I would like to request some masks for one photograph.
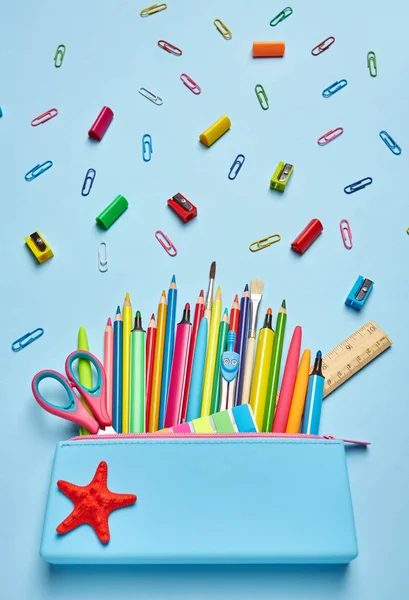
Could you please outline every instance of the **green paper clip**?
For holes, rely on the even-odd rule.
[[[288,17],[293,13],[293,11],[291,7],[287,7],[284,9],[273,18],[270,22],[270,26],[274,27],[275,26]]]
[[[371,51],[369,51],[367,55],[367,64],[371,77],[376,77],[377,75],[377,65],[375,52]]]
[[[281,192],[284,192],[289,179],[294,169],[294,166],[288,163],[281,161],[277,166],[271,179],[270,184],[270,188],[275,189]]]
[[[268,99],[265,91],[262,85],[258,83],[255,87],[255,92],[258,99],[261,107],[263,110],[267,110],[269,108]]]

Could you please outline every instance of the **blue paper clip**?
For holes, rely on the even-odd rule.
[[[236,158],[231,167],[229,172],[228,177],[230,180],[234,180],[237,176],[244,163],[245,159],[245,155],[239,154]]]
[[[323,90],[322,95],[325,99],[330,97],[337,92],[347,85],[347,79],[343,79],[335,82],[328,87]]]
[[[12,343],[11,348],[14,352],[17,352],[24,348],[38,339],[44,334],[44,328],[38,328],[30,332],[29,332],[24,335]]]
[[[25,177],[26,181],[31,181],[40,175],[53,166],[53,162],[49,160],[41,164],[36,165],[36,166],[26,173]]]
[[[84,181],[81,192],[83,196],[88,196],[90,192],[94,182],[96,176],[96,172],[95,169],[91,168],[87,171]]]
[[[391,151],[393,153],[396,155],[400,155],[402,151],[400,147],[390,135],[384,130],[382,130],[379,134],[379,135],[384,142]]]
[[[368,177],[353,183],[349,185],[344,188],[344,192],[347,194],[351,194],[362,189],[371,184],[372,184],[372,180],[373,181],[371,177]]]
[[[151,160],[153,150],[152,149],[152,139],[150,135],[149,134],[145,134],[142,138],[142,156],[144,161],[147,162]]]

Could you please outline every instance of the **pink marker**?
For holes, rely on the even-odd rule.
[[[108,318],[104,336],[104,368],[106,375],[106,395],[107,411],[112,421],[113,409],[113,337],[114,339],[111,318]]]
[[[302,327],[296,326],[293,333],[285,366],[279,398],[272,429],[273,433],[284,433],[286,429],[297,373],[301,346],[302,334]]]
[[[190,304],[186,303],[181,322],[177,326],[175,344],[169,388],[167,405],[164,425],[165,429],[180,424],[184,390],[190,341],[192,328],[190,321]]]

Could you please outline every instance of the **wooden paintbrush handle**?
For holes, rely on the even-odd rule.
[[[250,394],[251,382],[253,367],[253,363],[255,348],[255,338],[249,337],[247,345],[247,350],[245,360],[245,366],[243,384],[241,402],[241,404],[249,404]]]

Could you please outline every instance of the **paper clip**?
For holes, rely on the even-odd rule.
[[[164,40],[159,40],[158,42],[158,46],[162,48],[169,53],[177,56],[181,56],[182,54],[182,50],[175,46]]]
[[[228,28],[221,20],[217,18],[217,19],[214,20],[214,24],[223,37],[228,40],[232,38],[232,33]]]
[[[87,172],[83,183],[82,190],[81,192],[83,196],[88,196],[90,192],[94,182],[96,176],[96,172],[93,168],[89,168]]]
[[[140,12],[140,16],[142,17],[146,17],[164,10],[167,8],[167,4],[162,3],[164,4],[155,4],[148,7],[144,9]]]
[[[152,139],[150,135],[148,134],[144,134],[142,138],[142,156],[144,161],[147,162],[151,160],[152,152],[153,152],[152,147]]]
[[[66,50],[66,49],[65,45],[61,44],[57,47],[54,58],[54,63],[56,68],[60,68],[62,65]]]
[[[344,245],[346,249],[351,249],[353,246],[352,238],[352,234],[349,222],[345,219],[340,220],[340,228],[343,241]]]
[[[180,76],[181,81],[183,82],[186,87],[196,95],[200,94],[201,93],[201,89],[199,85],[190,78],[186,73],[182,73]]]
[[[237,176],[244,163],[245,159],[245,155],[239,154],[236,158],[231,167],[229,172],[228,177],[230,180],[234,180]]]
[[[143,87],[142,87],[138,90],[141,95],[142,95],[157,105],[162,105],[163,103],[163,99],[152,92]]]
[[[379,135],[384,142],[391,151],[396,155],[400,155],[402,151],[400,147],[390,135],[384,130],[382,130],[379,134]]]
[[[322,146],[332,141],[341,135],[344,131],[345,130],[341,127],[337,127],[336,129],[328,131],[327,133],[318,138],[317,143]]]
[[[177,250],[176,248],[167,235],[160,230],[158,230],[154,233],[156,238],[168,254],[169,256],[174,257],[177,255]]]
[[[30,332],[29,332],[24,335],[12,343],[11,348],[14,352],[18,352],[27,346],[41,337],[44,333],[44,328],[38,328]]]
[[[343,79],[335,82],[328,87],[323,90],[322,95],[325,99],[330,97],[337,92],[347,85],[347,80]]]
[[[284,9],[273,18],[270,22],[270,26],[274,27],[275,26],[288,17],[293,13],[293,9],[291,7],[287,7]]]
[[[281,240],[281,236],[278,234],[273,234],[273,235],[261,239],[250,244],[249,248],[251,252],[256,252],[263,249],[268,247],[273,244],[278,242]]]
[[[52,108],[37,117],[32,120],[31,123],[32,126],[35,127],[41,124],[42,124],[58,115],[58,111],[56,108]]]
[[[367,65],[371,77],[376,77],[377,75],[377,65],[375,52],[371,51],[369,51],[367,55]]]
[[[311,53],[313,56],[317,56],[322,53],[326,51],[335,41],[335,37],[331,36],[330,36],[320,43],[315,47],[312,49]]]
[[[49,160],[41,164],[36,165],[36,166],[26,173],[25,177],[26,181],[31,181],[53,166],[53,162]]]
[[[98,252],[98,267],[99,271],[103,273],[107,272],[108,268],[108,255],[107,246],[105,242],[101,242],[99,245]]]
[[[269,108],[268,99],[268,98],[264,89],[262,85],[258,83],[255,87],[255,92],[258,99],[261,107],[263,110],[267,110]]]
[[[347,194],[351,194],[362,189],[371,184],[373,180],[372,179],[371,177],[368,177],[353,183],[349,185],[344,188],[344,192]]]

